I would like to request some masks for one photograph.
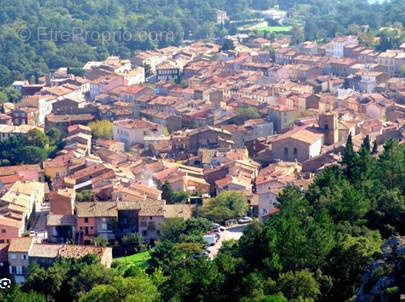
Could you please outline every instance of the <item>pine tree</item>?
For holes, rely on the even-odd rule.
[[[346,169],[345,169],[347,177],[351,180],[353,180],[354,179],[356,174],[359,174],[355,171],[357,171],[358,157],[359,157],[357,153],[353,151],[353,145],[351,133],[350,133],[347,140],[343,156],[342,162],[345,166],[346,164]]]
[[[167,203],[171,203],[174,198],[174,192],[169,182],[166,180],[162,186],[161,188],[162,192],[162,199],[166,200]]]
[[[364,139],[362,144],[361,146],[360,153],[362,154],[369,153],[370,151],[371,146],[370,143],[370,138],[368,134]]]
[[[347,165],[348,166],[353,164],[355,156],[355,153],[353,149],[352,136],[350,132],[348,137],[343,155],[342,163]]]
[[[377,154],[378,150],[378,145],[376,140],[375,139],[372,151],[372,154]]]

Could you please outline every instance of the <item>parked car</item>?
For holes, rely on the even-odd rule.
[[[241,218],[237,221],[241,224],[243,224],[248,223],[253,221],[254,220],[250,217],[243,217]]]
[[[218,237],[219,238],[217,234],[208,234],[204,235],[203,239],[206,241],[209,246],[211,246],[216,245],[214,244],[218,241]]]
[[[225,231],[225,227],[221,226],[220,224],[214,223],[213,224],[212,230],[217,233]]]

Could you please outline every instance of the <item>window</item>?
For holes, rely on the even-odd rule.
[[[154,231],[156,230],[155,223],[153,222],[149,222],[148,226],[148,230],[153,232]]]
[[[84,222],[87,223],[88,223],[88,218],[84,218]]]
[[[6,229],[2,229],[1,232],[2,233],[6,233]]]
[[[145,230],[143,231],[142,232],[142,236],[147,236],[147,231]]]
[[[284,149],[284,155],[287,156],[288,156],[288,152],[289,154],[288,149],[286,146]]]
[[[107,224],[103,223],[102,225],[102,229],[105,230],[107,230]]]
[[[298,155],[298,152],[297,148],[294,148],[294,155]]]
[[[11,254],[10,257],[12,259],[16,259],[17,257],[17,255],[15,254]]]

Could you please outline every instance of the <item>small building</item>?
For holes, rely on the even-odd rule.
[[[114,140],[117,141],[123,142],[127,148],[136,144],[145,144],[145,137],[152,137],[163,136],[163,130],[161,126],[157,124],[141,119],[135,119],[133,120],[125,120],[114,122],[113,129]]]
[[[308,129],[302,128],[297,128],[279,136],[272,144],[273,159],[276,160],[293,161],[298,160],[296,161],[302,162],[317,156],[321,154],[321,148],[323,144],[324,138],[324,134],[317,132],[312,131]]]
[[[296,119],[296,111],[287,107],[283,106],[279,105],[281,106],[273,106],[269,107],[268,112],[268,120],[272,122],[274,126],[274,131],[279,132],[279,133],[286,130],[287,129],[291,128]]]
[[[29,261],[29,254],[32,248],[34,240],[30,237],[25,237],[23,238],[15,238],[10,240],[10,244],[8,250],[9,274],[13,275],[16,283],[23,283],[28,273]]]
[[[180,67],[175,64],[174,62],[168,61],[169,62],[162,63],[157,66],[156,67],[156,78],[158,82],[163,81],[163,82],[170,81],[178,81],[180,78]]]
[[[77,227],[78,237],[78,243],[88,245],[99,235],[103,235],[107,240],[115,240],[115,235],[113,231],[113,224],[117,221],[118,213],[117,204],[114,202],[81,202],[76,204]]]
[[[216,23],[219,24],[225,24],[229,19],[229,18],[226,11],[221,10],[217,10],[215,11],[216,15]]]

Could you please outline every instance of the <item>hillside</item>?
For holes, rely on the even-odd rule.
[[[123,58],[131,57],[134,51],[179,44],[186,39],[200,39],[221,37],[236,30],[232,24],[216,25],[215,9],[225,10],[232,21],[252,17],[247,8],[266,9],[277,4],[276,0],[115,0],[64,1],[50,0],[3,0],[0,15],[0,87],[8,86],[15,80],[27,79],[34,82],[38,77],[62,66],[69,67],[82,67],[87,61],[103,59],[109,55],[118,55]],[[382,4],[369,4],[361,0],[345,0],[340,2],[319,0],[279,0],[280,8],[288,11],[291,17],[289,22],[298,22],[304,30],[303,40],[326,39],[342,33],[348,33],[351,24],[361,25],[366,24],[373,30],[388,23],[405,22],[405,1],[395,0]]]

